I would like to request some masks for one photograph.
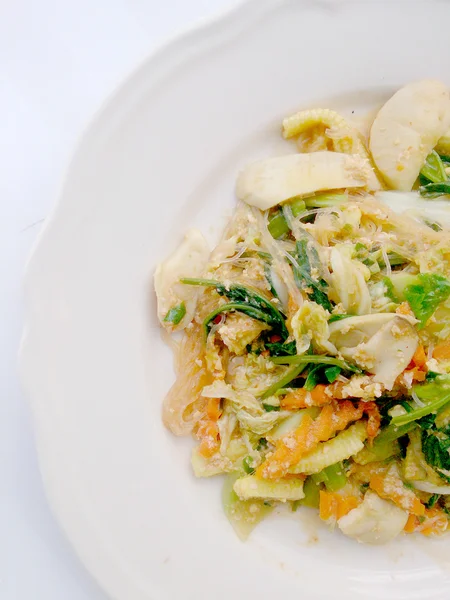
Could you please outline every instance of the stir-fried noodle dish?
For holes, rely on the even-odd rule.
[[[188,231],[180,247],[156,269],[155,278],[159,320],[171,339],[176,355],[176,379],[163,403],[163,422],[176,435],[191,435],[196,441],[191,460],[196,477],[224,476],[223,503],[228,519],[242,539],[277,506],[286,505],[293,511],[317,510],[323,522],[362,543],[385,543],[402,533],[443,534],[450,524],[450,101],[448,88],[442,82],[428,80],[408,84],[395,93],[364,128],[328,109],[304,110],[283,120],[281,133],[288,141],[285,155],[265,158],[244,167],[236,178],[237,206],[217,246],[211,251],[199,230]]]

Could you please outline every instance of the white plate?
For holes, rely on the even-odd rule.
[[[30,397],[43,476],[52,507],[79,556],[111,596],[120,600],[209,599],[289,597],[293,594],[308,598],[448,599],[450,591],[448,572],[450,541],[401,539],[384,548],[362,547],[336,533],[329,533],[308,513],[274,517],[261,525],[246,544],[239,543],[221,511],[219,481],[195,481],[189,467],[190,440],[177,440],[164,430],[160,420],[160,403],[172,379],[171,354],[159,338],[151,276],[156,262],[173,249],[187,226],[198,225],[213,238],[223,225],[225,213],[233,206],[233,187],[237,169],[255,156],[265,156],[287,149],[279,136],[280,119],[298,107],[325,105],[361,114],[405,82],[424,77],[448,78],[450,6],[438,1],[395,2],[287,1],[253,0],[217,21],[175,40],[146,62],[106,104],[82,139],[69,168],[58,205],[39,242],[28,269],[26,284],[28,314],[21,360],[23,378]]]

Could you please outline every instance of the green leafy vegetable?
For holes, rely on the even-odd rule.
[[[328,323],[332,324],[331,323],[353,316],[354,315],[340,314],[332,314],[330,318],[328,319]]]
[[[426,185],[420,187],[419,190],[421,196],[429,199],[433,199],[443,195],[447,195],[450,194],[450,182],[443,183],[430,183]]]
[[[296,349],[296,341],[286,343],[276,342],[266,342],[265,346],[269,351],[271,355],[275,357],[286,356],[291,356],[296,355],[297,350]]]
[[[433,183],[441,183],[447,181],[447,177],[444,165],[438,153],[434,149],[428,156],[424,165],[419,173],[429,181]]]
[[[420,322],[420,328],[424,327],[427,321],[433,314],[439,305],[450,297],[450,281],[441,275],[426,273],[428,274],[421,274],[417,276],[418,282],[407,286],[404,291],[404,295],[416,317]]]
[[[332,305],[327,295],[324,290],[327,288],[327,284],[323,279],[315,280],[311,275],[313,267],[320,274],[322,266],[316,249],[313,244],[309,243],[307,239],[302,239],[296,242],[296,251],[294,255],[293,268],[294,278],[298,287],[306,291],[309,298],[330,312],[332,309]]]
[[[450,456],[449,452],[450,446],[450,437],[441,430],[424,430],[422,433],[422,450],[427,463],[435,469],[436,469],[439,475],[448,482],[450,482],[450,474],[443,473],[443,470],[450,471]]]
[[[341,372],[341,368],[337,366],[330,366],[325,369],[325,376],[327,380],[329,383],[333,383],[337,379]]]
[[[164,318],[164,322],[172,323],[174,325],[178,325],[184,317],[186,313],[186,308],[184,302],[183,302],[178,305],[173,307],[169,310]]]
[[[393,417],[389,427],[399,427],[418,420],[440,410],[450,402],[450,390],[440,383],[432,382],[414,386],[414,391],[421,400],[427,402],[423,406],[413,409],[411,412]]]
[[[289,367],[281,378],[270,386],[262,395],[262,399],[268,398],[276,393],[280,388],[284,388],[293,380],[305,369],[306,365],[304,362],[300,364],[294,364]],[[273,358],[274,362],[278,359],[274,359]]]
[[[305,383],[304,388],[308,391],[312,391],[320,381],[321,377],[322,365],[314,365],[311,369],[310,367]]]
[[[361,370],[355,365],[353,365],[344,360],[324,355],[313,355],[305,354],[303,355],[281,357],[275,357],[270,359],[276,364],[286,364],[295,365],[318,364],[332,366],[336,366],[345,371],[349,371],[357,373],[361,373]]]
[[[440,497],[440,495],[438,494],[433,494],[430,498],[426,504],[427,508],[433,508],[438,501]]]
[[[252,288],[238,284],[232,284],[228,287],[221,283],[213,280],[185,278],[181,280],[183,284],[210,287],[214,287],[219,295],[228,297],[230,303],[219,307],[207,316],[203,324],[207,335],[211,323],[217,315],[224,312],[235,311],[243,312],[249,316],[266,323],[274,329],[284,341],[289,335],[286,327],[284,315],[267,299],[256,290]]]

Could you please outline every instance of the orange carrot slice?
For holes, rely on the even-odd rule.
[[[390,500],[400,507],[412,514],[418,516],[423,516],[425,513],[425,507],[416,495],[410,490],[404,487],[403,483],[399,476],[390,469],[385,475],[379,474],[373,475],[370,480],[370,488],[374,491],[381,497]]]
[[[359,502],[357,497],[353,496],[344,496],[334,492],[329,492],[321,490],[320,492],[319,509],[320,518],[325,521],[332,519],[337,520],[349,513],[352,510],[358,506]]]

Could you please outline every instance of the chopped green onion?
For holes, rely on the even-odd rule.
[[[174,325],[178,325],[186,314],[186,308],[184,302],[183,302],[178,305],[171,308],[167,313],[163,320],[165,322],[171,323]]]
[[[344,193],[322,193],[324,194],[319,194],[305,198],[304,199],[304,203],[307,209],[320,208],[324,208],[336,206],[346,203],[348,200],[348,195]]]
[[[277,211],[269,218],[268,229],[273,238],[278,239],[287,234],[290,230],[285,218],[281,211]]]
[[[347,479],[345,472],[343,468],[342,463],[337,463],[328,467],[327,467],[317,474],[312,475],[312,477],[316,483],[323,482],[329,491],[337,491],[346,485]]]
[[[307,506],[313,508],[318,508],[320,499],[320,487],[315,481],[312,477],[307,477],[304,483],[303,491],[305,495],[303,499],[298,502],[302,505]]]

